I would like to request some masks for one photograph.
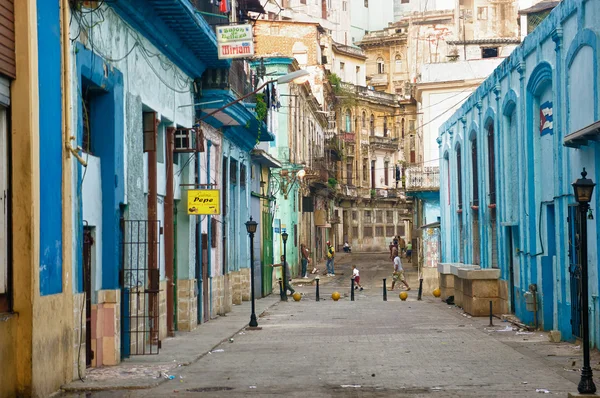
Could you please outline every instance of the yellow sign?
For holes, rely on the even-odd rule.
[[[188,210],[188,215],[215,215],[220,214],[220,191],[212,189],[211,190],[205,189],[207,190],[188,190],[188,200],[187,204]]]

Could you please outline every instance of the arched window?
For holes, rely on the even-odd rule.
[[[385,72],[385,63],[383,58],[379,57],[377,60],[377,73],[380,74],[384,74]]]
[[[395,57],[395,73],[401,73],[402,71],[402,59],[400,55],[398,53]]]
[[[405,136],[405,120],[403,117],[401,120],[401,138],[404,138]]]
[[[362,113],[362,128],[366,128],[366,113],[364,110]]]
[[[351,113],[349,109],[347,109],[346,113],[345,122],[345,126],[346,132],[352,132],[352,118]]]
[[[375,115],[371,114],[370,119],[370,134],[374,136],[375,134],[375,129],[374,116]]]
[[[384,137],[387,137],[388,135],[388,129],[387,120],[387,116],[384,116],[383,125],[383,131]]]

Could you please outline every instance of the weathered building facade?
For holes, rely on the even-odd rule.
[[[496,270],[492,278],[498,286],[488,293],[495,304],[494,312],[512,312],[526,323],[561,332],[563,339],[569,340],[581,335],[580,311],[590,311],[591,340],[595,346],[599,344],[598,302],[594,298],[598,291],[598,219],[578,215],[572,185],[584,167],[592,181],[598,179],[598,147],[596,143],[598,118],[597,20],[600,10],[597,2],[565,0],[559,5],[490,76],[439,130],[442,212],[442,261],[459,267],[473,265],[485,272]],[[580,274],[581,260],[579,225],[587,222],[590,308],[580,309]],[[533,291],[540,305],[535,313],[527,309],[525,297]],[[598,206],[598,194],[595,190],[590,204],[593,209]],[[440,266],[443,276],[451,267]]]

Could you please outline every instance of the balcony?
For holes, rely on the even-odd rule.
[[[384,73],[379,73],[381,74],[376,74],[368,76],[369,82],[371,86],[388,86],[388,75]]]
[[[341,161],[343,152],[343,140],[337,135],[325,139],[325,150],[331,152],[331,160],[336,161]]]
[[[342,82],[340,87],[342,91],[340,95],[345,96],[353,94],[359,97],[359,99],[368,100],[378,103],[389,105],[397,105],[401,98],[401,97],[395,94],[390,94],[385,92],[372,90],[367,87],[354,85],[350,83]]]
[[[386,137],[374,136],[372,134],[369,138],[369,144],[372,148],[377,149],[388,150],[393,151],[397,151],[399,146],[398,147],[399,142],[397,138]]]
[[[244,62],[240,60],[233,60],[229,69],[207,69],[202,76],[202,89],[209,90],[209,89],[218,90],[230,90],[240,97],[253,91],[249,76],[244,69]],[[244,102],[254,102],[253,98],[251,97]]]
[[[429,167],[410,167],[406,169],[406,191],[438,191],[440,186],[440,181],[439,166],[431,166]]]

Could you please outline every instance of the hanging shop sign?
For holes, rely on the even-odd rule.
[[[253,29],[251,24],[243,24],[241,25],[225,25],[217,27],[218,59],[246,58],[254,55]]]
[[[216,215],[220,214],[220,191],[213,189],[206,189],[202,190],[189,190],[187,200],[188,215]]]

